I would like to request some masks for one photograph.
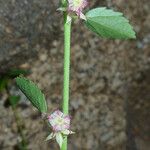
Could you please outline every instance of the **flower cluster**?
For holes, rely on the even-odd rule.
[[[62,111],[57,110],[55,111],[50,115],[48,116],[48,120],[52,128],[53,132],[48,136],[46,140],[49,140],[53,138],[56,138],[56,140],[60,147],[62,146],[63,140],[63,136],[75,133],[73,132],[70,130],[69,131],[70,127],[70,120],[71,120],[69,115],[66,115],[61,112]]]
[[[86,19],[83,13],[82,14],[83,9],[87,6],[88,3],[87,0],[68,0],[68,11],[71,12],[75,12],[78,17],[83,19],[86,20]]]

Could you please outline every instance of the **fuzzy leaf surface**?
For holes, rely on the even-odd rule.
[[[41,91],[37,86],[36,84],[35,84],[31,81],[23,77],[17,77],[16,80],[17,85],[21,91],[22,91],[32,104],[33,106],[37,108],[40,112],[45,113],[47,112],[47,106],[46,101],[44,95]]]
[[[96,8],[91,10],[86,13],[86,19],[85,24],[86,24],[88,28],[97,34],[101,37],[105,38],[118,39],[134,39],[136,38],[135,33],[131,25],[130,25],[128,20],[125,17],[124,18],[122,13],[113,11],[113,10],[105,8],[106,7],[99,7],[101,8]]]

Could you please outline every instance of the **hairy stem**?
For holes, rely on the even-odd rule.
[[[64,12],[64,78],[63,93],[63,112],[64,114],[68,114],[69,112],[69,83],[70,77],[69,79],[70,73],[70,47],[71,31],[71,22],[67,22],[67,12]],[[61,150],[67,150],[67,137],[65,137],[62,148]]]

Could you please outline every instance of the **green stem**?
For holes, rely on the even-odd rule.
[[[13,107],[12,105],[13,112],[14,110],[14,115],[16,120],[18,131],[22,139],[21,144],[20,146],[22,147],[19,149],[23,150],[27,150],[27,141],[25,137],[22,125],[23,123],[16,108],[15,106]]]
[[[64,114],[68,114],[69,112],[69,88],[70,72],[70,47],[71,31],[71,22],[67,22],[67,12],[64,12],[64,81],[63,85],[64,83],[63,88],[63,112]],[[61,149],[62,150],[67,150],[67,137],[65,137],[65,139],[63,143],[63,145]]]

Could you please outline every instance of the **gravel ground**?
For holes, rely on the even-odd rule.
[[[72,40],[71,63],[70,107],[70,113],[72,117],[72,130],[76,132],[76,134],[69,137],[69,149],[72,150],[149,150],[150,128],[149,129],[150,120],[148,120],[150,104],[149,86],[150,80],[149,76],[150,70],[150,54],[149,50],[150,46],[150,30],[149,26],[150,14],[148,14],[150,3],[148,0],[137,0],[133,1],[125,0],[114,1],[108,0],[104,2],[98,1],[90,5],[96,6],[105,4],[118,10],[123,11],[126,16],[131,20],[137,33],[137,40],[130,41],[110,40],[104,40],[98,37],[89,31],[88,32],[84,26],[81,26],[81,22],[77,22],[73,25]],[[46,95],[47,100],[50,112],[57,108],[59,108],[62,101],[63,63],[63,44],[62,46],[63,36],[61,35],[60,37],[47,45],[41,45],[37,44],[35,47],[38,59],[23,64],[20,66],[25,66],[30,68],[32,72],[28,77],[38,84]],[[40,116],[25,99],[25,98],[21,93],[14,85],[10,85],[10,92],[21,95],[22,99],[19,105],[18,110],[22,120],[24,121],[24,133],[29,142],[27,147],[32,150],[46,150],[48,149],[57,150],[58,146],[52,141],[45,144],[44,140],[49,130],[47,127],[43,126]],[[0,146],[2,150],[11,150],[16,149],[17,142],[21,140],[18,134],[15,120],[12,109],[10,107],[6,108],[4,106],[7,96],[6,92],[1,94],[0,105],[1,112],[0,115]]]

